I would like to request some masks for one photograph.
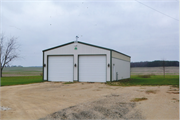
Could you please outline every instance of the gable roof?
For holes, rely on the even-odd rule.
[[[82,42],[80,41],[77,42],[79,43],[91,46],[103,49],[113,51],[124,55],[131,58],[131,57],[125,54],[115,50],[103,47],[91,44]],[[47,49],[43,50],[43,52],[51,50],[57,48],[68,45],[74,43],[74,41],[67,43],[57,46]]]

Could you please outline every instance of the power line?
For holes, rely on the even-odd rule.
[[[141,4],[151,9],[164,15],[173,19],[177,21],[179,21],[179,20],[168,15],[157,10],[143,3],[136,0],[134,0]]]

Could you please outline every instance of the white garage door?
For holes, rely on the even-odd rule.
[[[48,59],[48,81],[73,81],[73,56],[49,56]]]
[[[79,81],[82,82],[106,82],[106,56],[79,56]]]

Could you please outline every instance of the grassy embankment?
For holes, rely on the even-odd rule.
[[[117,81],[109,82],[107,82],[108,85],[119,86],[129,86],[144,85],[171,85],[179,87],[179,75],[166,75],[164,79],[164,76],[160,75],[132,75],[131,78]]]

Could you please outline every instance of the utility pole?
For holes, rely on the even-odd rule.
[[[165,79],[165,61],[164,59],[162,64],[163,68],[163,73]]]

